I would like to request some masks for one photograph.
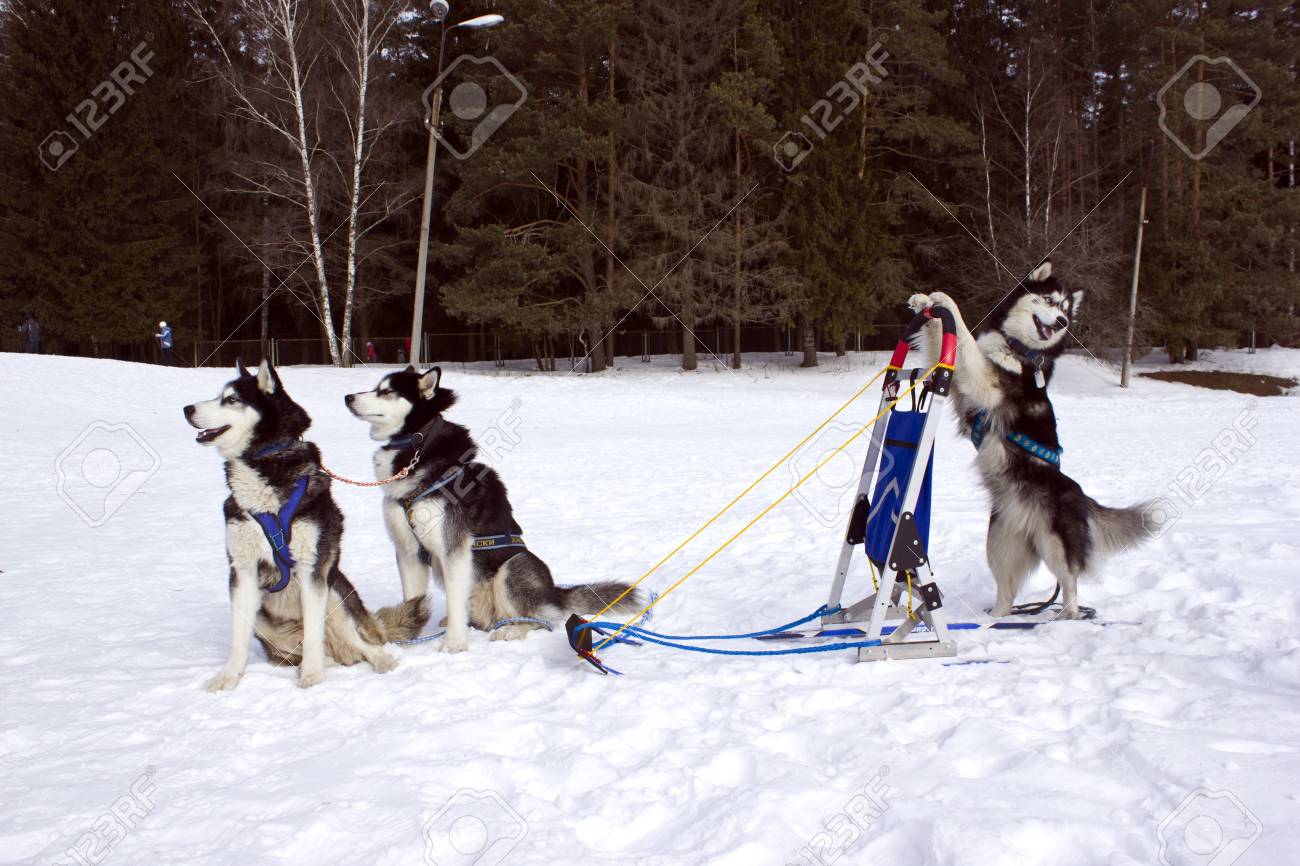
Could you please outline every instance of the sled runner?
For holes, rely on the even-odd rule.
[[[884,381],[878,414],[753,519],[662,593],[665,597],[762,518],[862,433],[872,431],[851,515],[827,603],[798,621],[758,631],[692,636],[655,633],[633,623],[651,610],[657,599],[626,623],[589,621],[575,615],[565,623],[569,641],[576,653],[603,673],[618,673],[604,665],[595,653],[613,643],[638,645],[647,642],[675,649],[734,656],[765,656],[857,650],[859,660],[895,659],[954,656],[957,652],[942,615],[942,595],[933,577],[928,550],[934,443],[944,403],[950,391],[956,357],[956,336],[953,316],[945,309],[926,310],[916,316],[906,328],[895,349],[890,364],[740,494],[630,586],[630,592],[739,501],[883,375]],[[704,642],[762,639],[792,635],[791,629],[818,619],[822,630],[798,637],[840,639],[833,642],[777,649],[725,649],[699,645]],[[904,369],[910,343],[932,317],[941,321],[943,332],[940,360],[930,369]],[[854,555],[857,547],[863,546],[875,589],[871,595],[845,608],[841,604]],[[851,625],[866,621],[866,632]]]

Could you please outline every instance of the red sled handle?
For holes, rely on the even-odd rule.
[[[910,339],[920,332],[927,322],[933,319],[938,319],[942,327],[942,337],[939,364],[950,369],[955,368],[957,340],[954,317],[951,311],[945,308],[927,308],[915,316],[904,330],[894,350],[889,367],[896,370],[902,369],[910,348]]]

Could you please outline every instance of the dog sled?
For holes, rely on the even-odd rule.
[[[695,532],[631,585],[630,592],[747,494],[883,376],[878,414],[795,484],[626,623],[571,616],[565,625],[570,645],[580,657],[604,673],[617,673],[596,654],[612,644],[635,645],[647,643],[685,651],[734,656],[767,656],[854,651],[860,661],[953,657],[958,651],[943,614],[943,597],[933,573],[930,550],[934,453],[936,436],[955,370],[957,340],[953,315],[945,309],[927,309],[913,318],[901,336],[888,365],[818,427]],[[645,629],[644,618],[656,604],[752,527],[828,462],[870,430],[866,455],[826,603],[800,619],[764,630],[710,635],[671,635]],[[906,366],[911,342],[931,319],[939,320],[943,331],[939,361],[928,369]],[[737,641],[798,644],[768,649],[733,649]],[[861,584],[864,596],[845,605],[852,584]],[[866,563],[865,574],[853,567],[860,556]]]

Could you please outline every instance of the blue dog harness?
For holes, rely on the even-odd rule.
[[[1062,448],[1053,449],[1021,433],[1009,432],[1005,438],[1031,455],[1047,462],[1059,471]],[[982,442],[989,426],[988,410],[980,410],[976,415],[971,432],[971,440],[977,450],[981,447]]]
[[[294,515],[304,496],[308,486],[308,479],[305,475],[297,481],[291,494],[278,513],[262,512],[253,512],[252,516],[259,525],[271,547],[274,560],[281,573],[281,579],[266,591],[274,593],[284,590],[289,584],[293,567],[295,563],[289,547],[291,536],[291,527]]]

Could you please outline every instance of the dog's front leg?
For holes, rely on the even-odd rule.
[[[405,511],[399,503],[390,499],[385,499],[383,510],[386,529],[394,546],[397,564],[402,586],[404,600],[408,601],[428,593],[430,569],[420,558],[420,541],[407,518]]]
[[[229,589],[232,616],[231,627],[231,642],[226,664],[219,674],[207,681],[205,688],[212,692],[232,689],[237,686],[246,668],[250,642],[252,638],[261,594],[258,582],[256,565],[250,569],[240,569],[232,564]]]
[[[468,636],[469,600],[474,578],[472,553],[467,543],[449,552],[443,565],[443,579],[447,600],[447,614],[446,633],[441,647],[442,651],[454,653],[465,651],[468,647]]]
[[[934,292],[929,297],[932,306],[947,309],[953,316],[957,341],[956,371],[954,377],[954,384],[957,392],[964,402],[977,409],[994,409],[1002,403],[1002,396],[990,363],[965,323],[955,302],[943,292]]]
[[[294,534],[292,546],[295,561],[292,576],[299,590],[302,620],[302,654],[298,685],[304,689],[323,681],[325,662],[325,630],[329,592],[327,576],[335,564],[334,557],[327,554],[323,557],[318,556],[319,528],[311,521],[299,521],[294,524]]]
[[[323,681],[325,663],[324,638],[328,596],[328,589],[324,573],[314,569],[295,575],[295,579],[300,581],[299,586],[302,611],[303,634],[302,659],[299,671],[298,685],[305,689]]]

